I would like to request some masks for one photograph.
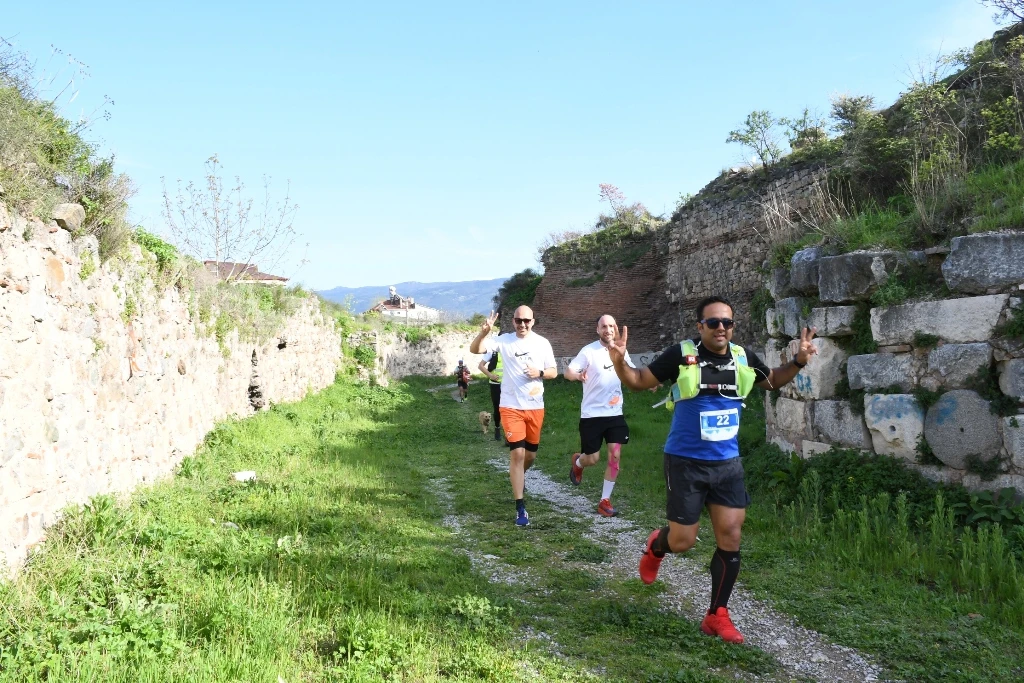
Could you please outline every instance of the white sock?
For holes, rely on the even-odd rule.
[[[615,483],[614,481],[610,481],[605,479],[603,483],[603,488],[602,499],[606,499],[610,500]]]
[[[575,465],[578,467],[583,468],[583,466],[580,461],[580,457],[577,457],[575,461]]]

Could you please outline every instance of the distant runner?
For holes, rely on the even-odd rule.
[[[464,365],[463,360],[459,359],[457,367],[455,371],[461,402],[465,402],[468,396],[468,387],[471,376],[468,366]]]
[[[583,382],[583,395],[579,425],[581,452],[572,455],[569,476],[572,484],[579,485],[585,468],[597,464],[599,460],[602,442],[608,443],[608,458],[601,498],[597,510],[603,517],[617,516],[617,509],[612,506],[610,500],[620,466],[620,446],[629,442],[629,429],[624,417],[622,387],[609,355],[609,349],[618,334],[617,324],[612,315],[601,315],[597,322],[598,340],[584,347],[569,364],[564,373],[566,380]],[[623,351],[626,365],[634,367],[627,353]]]
[[[646,368],[638,370],[626,364],[627,328],[608,350],[619,379],[632,390],[648,389],[672,380],[672,421],[665,447],[664,463],[667,488],[667,526],[650,532],[639,566],[640,579],[647,584],[653,583],[666,552],[687,552],[695,543],[701,510],[707,506],[717,544],[710,568],[712,583],[710,607],[701,625],[702,632],[733,643],[743,643],[743,637],[733,624],[726,606],[739,571],[741,530],[750,498],[745,487],[737,439],[744,397],[756,386],[768,390],[777,389],[792,380],[818,350],[812,343],[816,328],[805,328],[801,334],[798,351],[789,364],[770,370],[753,352],[731,343],[734,329],[734,308],[724,297],[708,297],[695,307],[699,337],[668,347]]]
[[[470,344],[470,351],[475,354],[498,351],[504,365],[504,371],[501,382],[500,416],[510,451],[510,480],[514,495],[517,513],[515,523],[519,526],[529,526],[529,518],[524,501],[524,484],[525,472],[534,462],[539,445],[544,415],[543,380],[556,378],[557,372],[553,349],[547,339],[533,332],[534,318],[532,309],[521,305],[514,313],[515,332],[503,334],[495,338],[489,336],[497,316],[492,313],[484,322],[478,335]]]

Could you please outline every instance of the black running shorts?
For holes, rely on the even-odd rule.
[[[591,454],[599,451],[603,442],[610,443],[627,444],[629,439],[629,429],[623,415],[602,417],[581,418],[579,425],[581,448],[581,454]]]
[[[742,463],[739,457],[717,461],[706,461],[665,454],[664,462],[667,490],[667,519],[684,525],[698,524],[702,508],[707,504],[716,504],[731,508],[746,509],[750,504],[750,497],[745,487]]]

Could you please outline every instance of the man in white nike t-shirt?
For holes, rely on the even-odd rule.
[[[523,526],[530,524],[524,501],[524,484],[525,472],[534,462],[539,444],[544,415],[543,380],[556,378],[557,370],[553,350],[548,340],[532,331],[534,323],[533,312],[528,306],[520,306],[514,312],[515,333],[502,334],[495,338],[489,336],[497,316],[493,312],[484,322],[478,335],[470,344],[470,352],[476,354],[498,351],[502,359],[504,370],[501,382],[501,394],[499,405],[501,420],[510,450],[510,467],[509,472],[517,509],[516,525]]]
[[[621,384],[610,358],[608,348],[614,341],[618,333],[617,322],[608,314],[599,317],[597,324],[598,340],[584,347],[568,366],[563,375],[570,381],[580,380],[583,384],[583,396],[579,426],[581,450],[571,456],[570,479],[572,484],[579,485],[585,468],[599,463],[602,442],[608,443],[608,461],[598,513],[606,517],[616,516],[617,511],[611,504],[610,499],[619,470],[621,445],[628,443],[630,430],[623,416],[623,396]],[[631,367],[635,367],[627,355],[624,361]]]

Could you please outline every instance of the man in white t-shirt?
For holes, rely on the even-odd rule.
[[[623,396],[621,384],[610,358],[608,348],[617,337],[618,329],[614,318],[607,314],[599,317],[597,324],[598,340],[584,347],[569,364],[564,373],[566,380],[583,382],[583,396],[579,426],[581,451],[572,455],[569,478],[572,484],[579,485],[585,468],[599,463],[602,442],[608,443],[608,461],[598,513],[606,517],[616,516],[617,511],[611,504],[610,499],[619,470],[621,445],[629,443],[629,428],[623,416]],[[635,367],[626,355],[625,362],[631,367]]]
[[[524,501],[524,484],[525,472],[534,462],[539,444],[544,415],[543,380],[556,378],[557,368],[552,348],[547,339],[532,332],[534,321],[533,311],[527,306],[520,306],[515,311],[513,320],[515,332],[489,337],[497,317],[493,312],[484,322],[478,335],[470,344],[470,352],[476,354],[498,351],[502,360],[504,371],[502,376],[499,409],[502,423],[510,450],[510,464],[509,473],[517,510],[516,524],[521,527],[530,524]]]

